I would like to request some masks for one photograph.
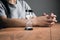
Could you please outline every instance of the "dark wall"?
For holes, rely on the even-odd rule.
[[[25,0],[30,6],[34,11],[38,17],[39,16],[43,14],[42,13],[46,12],[46,13],[50,14],[52,12],[56,14],[57,16],[58,21],[60,21],[60,0]]]

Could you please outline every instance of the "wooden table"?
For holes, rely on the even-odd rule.
[[[53,27],[34,27],[33,30],[27,31],[28,30],[24,30],[24,28],[17,28],[19,27],[15,28],[9,28],[1,29],[0,32],[0,40],[60,40],[60,24],[56,23],[58,24],[51,26]]]

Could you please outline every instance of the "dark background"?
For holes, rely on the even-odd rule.
[[[39,16],[43,14],[45,12],[49,14],[52,12],[56,14],[57,15],[57,19],[60,23],[60,0],[25,0],[30,6],[34,11],[35,12],[37,16]]]

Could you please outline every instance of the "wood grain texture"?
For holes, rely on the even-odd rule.
[[[24,30],[24,28],[9,28],[1,29],[0,32],[0,40],[60,40],[60,24],[55,24],[57,25],[53,25],[52,27],[34,27],[33,30],[27,31],[28,30]]]

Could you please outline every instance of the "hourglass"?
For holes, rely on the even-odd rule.
[[[33,12],[32,10],[25,10],[26,12],[26,17],[25,17],[27,20],[25,30],[33,30],[32,20],[30,20],[34,17],[32,16]]]

